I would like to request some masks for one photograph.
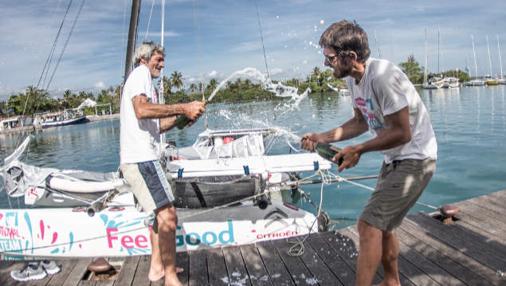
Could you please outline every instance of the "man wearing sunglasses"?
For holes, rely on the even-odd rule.
[[[356,137],[369,130],[375,136],[365,142],[347,146],[332,159],[336,162],[342,159],[339,171],[353,167],[358,164],[362,154],[373,151],[381,151],[384,155],[384,159],[375,189],[363,211],[358,221],[357,226],[360,238],[360,250],[357,262],[356,285],[370,286],[380,261],[384,269],[384,279],[381,285],[400,285],[398,267],[399,243],[393,230],[398,227],[409,210],[415,203],[430,180],[436,168],[437,145],[435,136],[428,113],[416,90],[403,71],[389,61],[370,58],[367,35],[357,23],[343,20],[328,27],[321,36],[320,42],[325,58],[325,65],[333,69],[333,73],[336,78],[344,78],[350,90],[355,115],[339,127],[320,133],[309,133],[304,135],[301,144],[307,150],[314,150],[316,143],[327,143],[341,141]]]

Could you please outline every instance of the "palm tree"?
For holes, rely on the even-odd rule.
[[[181,73],[177,71],[175,71],[171,74],[171,78],[172,86],[174,87],[178,90],[182,88],[183,86],[183,78]]]
[[[213,78],[209,81],[209,82],[206,88],[206,90],[210,92],[211,93],[215,90],[218,84],[217,80]]]
[[[191,83],[189,87],[190,93],[192,93],[192,94],[197,92],[198,90],[197,84],[195,83]]]
[[[172,82],[168,77],[164,76],[163,77],[162,79],[163,83],[163,93],[166,97],[167,96],[171,94],[172,94]]]

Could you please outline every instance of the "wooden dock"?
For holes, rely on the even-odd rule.
[[[397,231],[400,242],[401,254],[399,262],[402,285],[506,285],[506,190],[456,203],[461,210],[453,224],[445,225],[428,214],[421,213],[409,216]],[[354,285],[358,238],[357,231],[352,227],[334,232],[311,234],[304,242],[304,253],[300,256],[291,256],[287,253],[291,244],[285,240],[272,241],[238,247],[208,250],[202,250],[178,254],[177,264],[186,270],[179,275],[185,285],[195,286],[212,285]],[[71,260],[61,261],[63,268],[62,272],[38,281],[23,283],[12,280],[9,275],[10,270],[21,268],[22,263],[2,262],[0,269],[0,286],[19,285],[89,285],[93,286],[110,285],[150,285],[147,275],[149,268],[149,256],[127,258],[113,280],[105,281],[82,280],[87,277],[86,268],[90,260]],[[375,278],[376,283],[381,282],[382,270],[379,270]],[[160,281],[151,285],[163,285]]]

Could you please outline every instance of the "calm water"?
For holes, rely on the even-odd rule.
[[[506,171],[504,164],[506,153],[503,143],[506,139],[506,111],[505,86],[497,87],[473,87],[454,90],[420,91],[424,102],[430,112],[439,145],[437,172],[421,198],[421,202],[436,206],[477,196],[506,188]],[[166,136],[181,146],[191,144],[197,134],[203,130],[206,122],[211,129],[226,128],[280,126],[299,135],[312,130],[323,131],[335,127],[353,115],[349,97],[339,97],[334,94],[314,95],[300,104],[299,110],[274,115],[274,110],[280,102],[265,102],[242,104],[215,104],[208,107],[207,116],[190,128],[171,132]],[[109,120],[79,125],[49,129],[34,135],[25,158],[26,162],[40,166],[98,171],[116,171],[119,160],[119,120]],[[323,207],[330,215],[344,224],[351,223],[360,213],[370,194],[367,190],[344,183],[325,186]],[[372,175],[378,172],[382,157],[379,153],[370,153],[363,156],[358,166],[342,173],[343,176]],[[0,136],[0,158],[6,157],[17,145],[18,135]],[[318,202],[320,186],[310,186],[303,189],[311,193],[313,199]],[[6,207],[8,204],[2,192],[0,206]],[[289,147],[276,147],[275,152],[284,152]],[[367,134],[352,141],[354,143],[367,139]],[[417,206],[414,210],[431,211],[427,207]],[[369,186],[374,186],[374,180],[360,182]],[[308,210],[312,210],[311,206],[304,205]],[[340,142],[341,148],[346,145]]]

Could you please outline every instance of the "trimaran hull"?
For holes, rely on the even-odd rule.
[[[102,211],[91,218],[84,209],[8,209],[0,210],[0,251],[3,259],[47,257],[69,258],[74,257],[123,257],[137,255],[149,255],[151,251],[148,224],[150,218],[146,213],[137,211],[134,207],[114,208]],[[176,246],[178,252],[208,248],[233,246],[254,243],[260,241],[287,238],[307,234],[310,230],[316,232],[318,223],[315,223],[315,216],[310,213],[283,205],[273,204],[262,210],[252,204],[225,208],[218,214],[209,215],[205,210],[178,210],[179,221],[176,234]]]

